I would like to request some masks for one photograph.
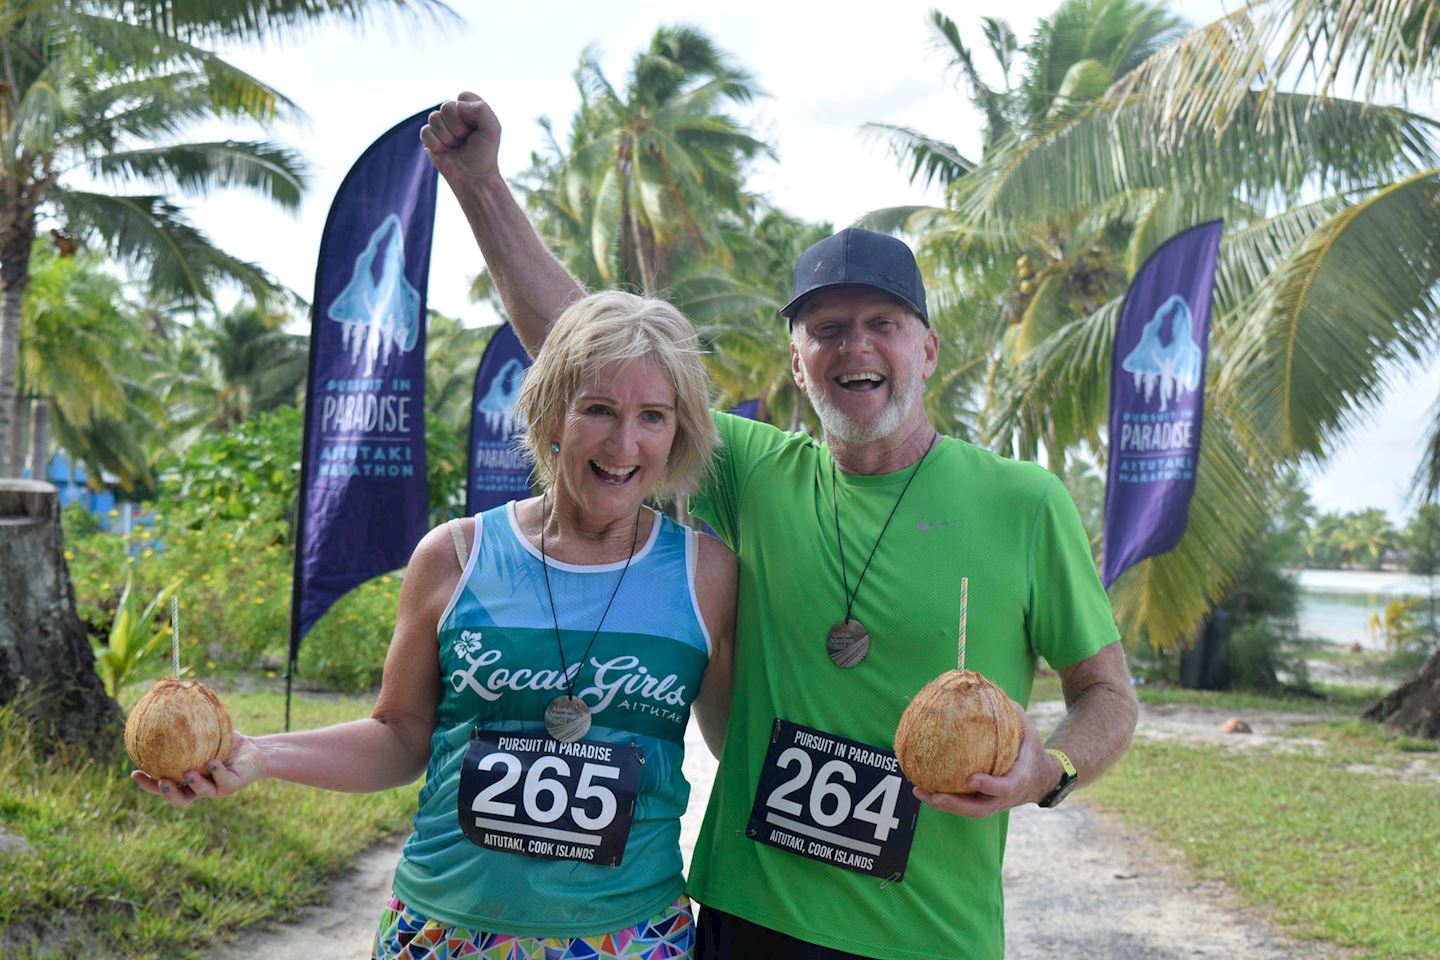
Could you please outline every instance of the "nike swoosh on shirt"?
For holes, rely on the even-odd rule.
[[[917,522],[916,527],[917,531],[924,532],[934,530],[961,522],[959,519],[931,523],[921,520]]]

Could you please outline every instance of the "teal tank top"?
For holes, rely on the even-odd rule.
[[[490,932],[545,937],[593,936],[630,926],[657,913],[681,893],[683,886],[679,820],[690,795],[682,770],[684,732],[709,659],[709,641],[695,593],[696,534],[661,514],[637,549],[598,635],[590,642],[625,563],[582,566],[547,560],[566,663],[574,677],[574,692],[591,707],[593,724],[586,739],[643,754],[631,828],[619,867],[490,849],[467,838],[459,817],[461,766],[474,731],[544,736],[543,711],[567,690],[539,551],[518,532],[513,502],[477,515],[473,548],[438,631],[442,691],[425,784],[394,881],[395,893],[409,908],[443,923]]]

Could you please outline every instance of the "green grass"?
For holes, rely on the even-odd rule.
[[[1361,713],[1387,692],[1389,688],[1316,684],[1311,695],[1292,691],[1259,692],[1190,690],[1166,681],[1151,681],[1134,689],[1141,703],[1151,705],[1179,704],[1211,707],[1217,710],[1239,711],[1248,710],[1276,710],[1320,714],[1342,714],[1353,715]],[[1030,701],[1059,700],[1062,696],[1058,674],[1041,673],[1035,679]]]
[[[0,708],[0,824],[28,840],[33,852],[4,860],[0,885],[0,955],[17,960],[47,957],[187,957],[257,921],[291,914],[298,905],[318,899],[331,881],[373,840],[406,829],[415,805],[416,786],[370,795],[337,794],[273,782],[259,784],[234,797],[175,810],[135,787],[128,777],[131,766],[119,748],[112,762],[85,761],[63,755],[40,757],[23,723],[12,710]],[[372,698],[296,695],[291,725],[299,730],[369,715]],[[276,732],[283,724],[283,694],[225,693],[236,727],[248,733]],[[137,698],[144,686],[121,697],[127,704]],[[382,910],[379,902],[358,909]]]
[[[1323,755],[1257,754],[1170,743],[1137,742],[1111,773],[1085,791],[1085,798],[1129,823],[1141,825],[1163,847],[1177,852],[1198,876],[1219,879],[1299,939],[1321,939],[1353,948],[1355,958],[1433,958],[1440,933],[1440,783],[1400,783],[1382,771],[1398,771],[1411,760],[1409,738],[1397,738],[1374,725],[1355,721],[1332,721],[1296,728],[1295,734],[1325,740]],[[1350,764],[1362,764],[1381,773],[1348,772]]]
[[[1401,735],[1358,717],[1387,690],[1319,685],[1316,697],[1294,694],[1195,691],[1153,681],[1135,690],[1144,705],[1191,704],[1244,716],[1245,711],[1280,710],[1314,715],[1313,721],[1285,729],[1284,736],[1320,741],[1319,753],[1233,751],[1180,743],[1137,742],[1107,776],[1084,791],[1084,798],[1129,825],[1139,827],[1199,876],[1223,881],[1244,901],[1300,939],[1324,940],[1350,948],[1355,959],[1435,958],[1440,926],[1440,782],[1400,782],[1404,769],[1436,752],[1436,742]],[[1032,700],[1061,699],[1058,677],[1042,675],[1036,679]]]

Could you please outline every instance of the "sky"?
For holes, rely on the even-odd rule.
[[[659,26],[682,22],[700,27],[743,68],[753,72],[766,96],[739,115],[777,151],[777,160],[758,163],[748,185],[794,216],[845,226],[869,210],[903,204],[940,202],[940,195],[910,185],[882,141],[861,131],[867,121],[909,126],[955,143],[963,155],[978,155],[982,121],[934,44],[927,16],[935,1],[795,3],[730,0],[707,11],[678,14],[674,2],[630,0],[525,4],[452,1],[465,23],[437,23],[380,16],[364,30],[325,28],[279,43],[230,49],[225,56],[292,99],[307,118],[258,134],[302,150],[310,166],[310,188],[298,214],[285,213],[243,194],[218,194],[186,206],[189,216],[225,250],[258,263],[307,298],[312,295],[318,244],[328,207],[345,173],[364,148],[393,124],[465,89],[488,99],[502,123],[501,172],[519,174],[542,141],[537,119],[548,114],[562,137],[579,99],[572,77],[582,50],[594,43],[611,83],[622,86],[631,60]],[[1395,370],[1385,399],[1308,485],[1318,508],[1337,512],[1380,506],[1398,521],[1413,510],[1406,497],[1430,407],[1440,390],[1440,366],[1430,362]],[[430,307],[473,324],[494,322],[488,308],[468,302],[468,285],[481,266],[477,248],[452,196],[441,181],[428,295]],[[982,72],[999,84],[999,72],[983,49],[979,17],[1005,17],[1023,42],[1038,18],[1054,9],[1057,0],[981,0],[943,7],[956,21]],[[1171,7],[1196,25],[1224,15],[1222,0],[1182,0]],[[224,136],[258,136],[230,129]]]

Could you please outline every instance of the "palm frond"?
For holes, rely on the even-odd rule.
[[[124,181],[137,180],[177,187],[181,190],[203,196],[215,189],[241,187],[251,190],[287,209],[297,209],[305,186],[306,174],[304,160],[297,151],[269,142],[244,142],[229,140],[209,143],[189,143],[113,152],[102,155],[91,166],[97,176]]]
[[[1412,481],[1411,488],[1412,497],[1422,503],[1433,502],[1440,489],[1440,398],[1431,405],[1429,417],[1430,423],[1421,444],[1421,458]]]
[[[159,196],[121,196],[56,188],[48,196],[72,234],[95,233],[116,257],[135,266],[144,265],[151,290],[193,301],[211,301],[217,284],[228,282],[238,283],[263,302],[279,293],[278,284],[257,265],[237,259],[214,246],[205,235],[184,219],[178,208]]]
[[[452,27],[463,22],[457,13],[439,0],[129,0],[126,6],[136,21],[163,35],[193,41],[203,41],[227,38],[263,40],[296,34],[329,21],[345,21],[363,26],[382,18],[412,18],[441,27]]]
[[[986,116],[988,140],[992,140],[1001,136],[1009,130],[1011,124],[1005,110],[1004,96],[985,83],[975,65],[970,51],[961,38],[958,27],[953,20],[938,10],[931,10],[929,19],[934,35],[931,46],[951,55],[951,66],[960,69],[970,89],[971,98]]]
[[[1220,139],[1190,135],[1167,147],[1157,140],[1157,121],[1149,106],[1136,102],[1110,111],[1099,105],[1045,133],[1005,144],[956,185],[958,214],[981,228],[1012,233],[1098,205],[1126,192],[1145,189],[1170,190],[1190,199],[1185,216],[1193,222],[1220,211],[1236,196],[1260,203],[1294,199],[1307,190],[1339,191],[1376,182],[1377,177],[1410,173],[1436,164],[1435,121],[1407,111],[1344,100],[1324,100],[1296,93],[1275,96],[1270,134],[1259,129],[1259,98],[1247,97]]]
[[[203,80],[212,101],[213,113],[223,117],[246,117],[268,122],[283,114],[298,116],[300,112],[294,103],[278,91],[208,50],[153,28],[151,24],[133,22],[125,16],[110,16],[67,7],[62,20],[64,28],[113,63],[124,64],[141,74],[187,69]]]
[[[1282,455],[1324,456],[1335,439],[1381,394],[1380,370],[1394,358],[1416,358],[1433,342],[1440,313],[1440,245],[1440,170],[1429,170],[1390,185],[1333,215],[1307,235],[1299,247],[1260,286],[1227,347],[1229,355],[1219,386],[1221,395],[1237,407],[1239,417],[1255,434],[1255,440]]]
[[[925,189],[935,182],[946,187],[974,168],[975,164],[960,154],[953,144],[926,135],[913,128],[898,125],[872,122],[862,125],[862,130],[876,136],[884,135],[887,139],[889,154],[904,168],[908,166],[908,179],[912,185],[917,183]]]
[[[1258,93],[1261,123],[1266,123],[1281,77],[1310,77],[1322,97],[1337,86],[1347,65],[1363,99],[1372,102],[1381,86],[1429,88],[1440,75],[1440,16],[1432,2],[1405,0],[1377,4],[1369,0],[1260,0],[1243,6],[1160,51],[1109,92],[1109,99],[1118,104],[1134,97],[1161,104],[1160,122],[1168,138],[1203,130],[1217,135],[1233,122],[1242,102]]]
[[[1051,439],[1067,449],[1097,437],[1106,416],[1114,333],[1124,297],[1116,297],[1088,315],[1070,321],[1026,351],[1008,379],[998,383],[984,438],[987,445],[1002,448],[1009,445],[1008,438],[1034,432],[1034,424],[1049,419]]]

